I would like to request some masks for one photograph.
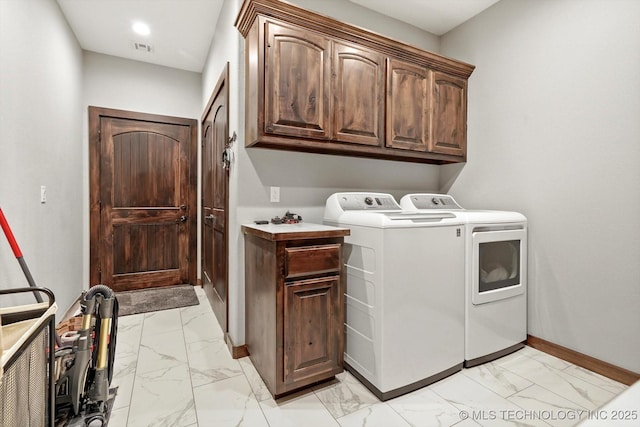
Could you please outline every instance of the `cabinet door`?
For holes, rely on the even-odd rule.
[[[389,147],[420,151],[427,151],[429,147],[430,125],[429,107],[431,87],[431,70],[393,59],[389,59],[387,70],[387,132],[386,145]]]
[[[308,31],[267,22],[265,28],[265,113],[264,124],[266,133],[322,139],[330,139],[330,114],[329,95],[331,78],[330,73],[330,43],[329,39]]]
[[[333,138],[338,141],[370,145],[381,146],[384,136],[384,86],[385,82],[384,67],[384,56],[376,52],[335,42],[333,52],[334,79],[333,83],[334,105]]]
[[[344,320],[340,314],[340,279],[336,276],[292,282],[285,285],[284,304],[284,329],[283,333],[284,351],[284,383],[289,384],[318,375],[327,375],[333,371],[339,372],[341,368],[340,350],[341,346],[341,328]]]
[[[433,145],[429,151],[440,153],[464,156],[466,152],[466,112],[467,108],[466,93],[467,84],[466,80],[447,75],[439,72],[434,72],[433,99]]]

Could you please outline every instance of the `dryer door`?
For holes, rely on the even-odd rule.
[[[527,245],[525,228],[515,230],[477,231],[472,232],[472,301],[474,305],[482,304],[507,298],[522,294],[526,291],[526,266],[527,256],[526,249]]]

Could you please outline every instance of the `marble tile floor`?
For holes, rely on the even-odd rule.
[[[118,388],[108,427],[179,426],[187,427],[232,426],[298,427],[357,426],[367,427],[444,426],[572,426],[628,387],[574,365],[528,347],[496,361],[465,370],[420,390],[382,403],[349,373],[342,373],[333,380],[276,401],[272,399],[248,357],[234,361],[230,356],[220,329],[202,289],[195,288],[201,303],[197,306],[129,316],[119,318],[115,368],[112,384]]]

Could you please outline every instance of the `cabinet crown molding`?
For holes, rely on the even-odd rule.
[[[424,50],[353,25],[341,22],[332,18],[313,12],[309,11],[280,0],[245,0],[242,5],[238,16],[235,25],[245,39],[258,15],[275,19],[353,43],[370,48],[392,57],[465,79],[469,78],[475,66]]]

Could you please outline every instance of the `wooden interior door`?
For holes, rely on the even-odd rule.
[[[202,123],[202,268],[202,281],[205,292],[221,327],[226,334],[228,330],[228,199],[229,162],[223,164],[223,154],[228,145],[228,63],[217,84],[207,108]]]
[[[91,208],[90,267],[91,285],[102,283],[117,291],[166,286],[195,282],[196,219],[195,152],[193,145],[196,139],[197,121],[193,120],[90,107],[90,190]]]

